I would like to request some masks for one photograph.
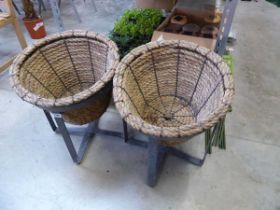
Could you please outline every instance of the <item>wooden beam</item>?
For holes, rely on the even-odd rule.
[[[15,56],[11,58],[2,64],[0,66],[0,73],[4,72],[12,63],[15,58]]]
[[[12,4],[12,0],[4,0],[4,3],[8,10],[8,12],[3,13],[2,11],[0,14],[0,28],[5,26],[8,24],[12,24],[14,28],[18,40],[22,49],[26,48],[27,46],[24,36],[20,28],[19,23],[14,12]],[[13,57],[8,60],[2,64],[0,64],[0,73],[6,70],[12,63],[15,57],[14,55]],[[0,0],[0,3],[2,3],[2,0]]]
[[[19,23],[17,20],[18,19],[14,19],[13,23],[12,23],[14,27],[17,37],[18,40],[20,44],[22,49],[25,49],[27,46],[27,44],[22,31],[21,30]]]
[[[0,17],[0,28],[6,26],[8,24],[12,23],[13,21],[12,17],[5,18],[3,17],[4,18]]]

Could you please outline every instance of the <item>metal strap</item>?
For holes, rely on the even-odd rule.
[[[219,54],[220,55],[224,55],[226,49],[227,41],[230,31],[234,16],[235,12],[238,2],[238,0],[227,0],[225,5],[223,14],[220,26],[217,42],[215,48],[215,52]]]

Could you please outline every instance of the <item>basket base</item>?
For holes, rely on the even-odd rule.
[[[101,98],[98,99],[100,100],[95,100],[86,106],[82,108],[71,111],[65,112],[62,115],[62,116],[65,121],[65,122],[70,123],[74,125],[83,125],[96,120],[105,112],[110,102],[111,98],[111,92],[109,92]]]
[[[150,122],[150,123],[159,127],[177,127],[186,124],[190,124],[195,122],[195,118],[191,108],[188,104],[187,101],[178,97],[170,96],[161,96],[147,103],[150,105],[146,105],[142,115],[142,117],[145,121]]]

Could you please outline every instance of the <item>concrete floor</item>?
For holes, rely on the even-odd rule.
[[[234,22],[234,26],[238,39],[234,54],[236,61],[235,81],[236,85],[236,94],[232,113],[227,117],[227,151],[215,149],[213,154],[208,157],[203,167],[199,168],[172,157],[168,158],[158,184],[154,189],[145,185],[146,173],[146,150],[125,144],[118,139],[97,135],[94,140],[83,163],[79,166],[73,164],[67,152],[61,136],[52,132],[41,110],[21,101],[10,88],[6,73],[0,77],[0,201],[0,210],[93,210],[141,210],[146,209],[165,210],[280,210],[280,143],[279,139],[280,115],[279,109],[280,99],[280,82],[279,66],[280,44],[279,40],[280,28],[280,9],[264,1],[257,2],[240,2]],[[63,15],[67,29],[80,28],[106,33],[112,28],[113,22],[125,8],[132,6],[131,0],[123,0],[116,3],[108,1],[97,1],[100,10],[95,14],[90,7],[90,2],[86,0],[86,6],[81,2],[77,8],[83,15],[83,24],[78,24],[69,5],[65,5]],[[0,30],[0,44],[1,54],[5,48],[8,54],[17,52],[18,46],[10,29]],[[108,128],[121,129],[119,116],[114,109],[110,108],[108,113],[102,117],[101,123]],[[203,143],[202,137],[180,146],[189,152],[201,154]],[[57,31],[49,12],[44,14],[46,18],[46,27],[49,34]]]

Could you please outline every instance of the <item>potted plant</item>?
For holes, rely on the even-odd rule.
[[[146,43],[150,42],[153,32],[162,21],[163,17],[162,12],[158,9],[133,9],[129,10],[126,10],[122,16],[116,21],[113,29],[110,34],[110,38],[116,43],[120,51],[121,57],[124,57],[128,52],[134,48]]]
[[[34,8],[33,2],[30,0],[22,0],[23,6],[23,8],[25,15],[23,19],[24,24],[28,31],[32,39],[37,39],[44,38],[46,35],[45,26],[44,28],[43,19],[39,16],[38,16]]]

